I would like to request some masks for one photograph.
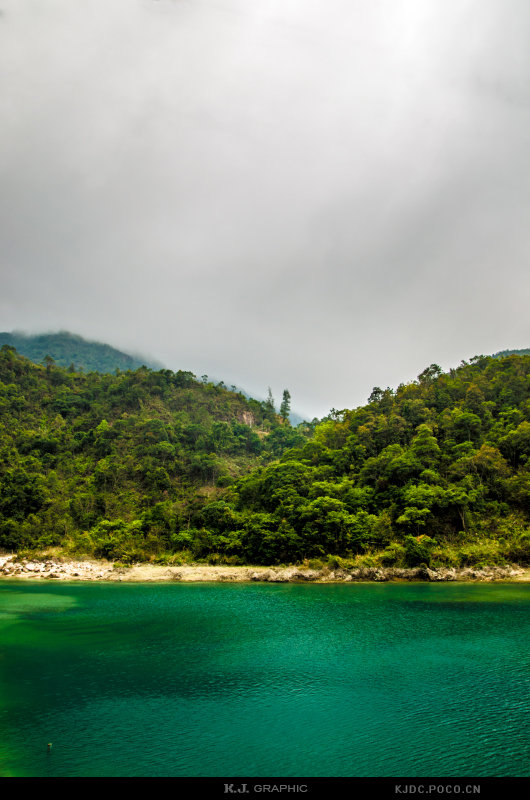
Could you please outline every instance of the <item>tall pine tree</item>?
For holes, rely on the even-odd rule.
[[[280,409],[280,415],[285,421],[289,420],[290,407],[290,403],[291,397],[290,393],[286,388],[283,392],[283,396],[282,403]]]

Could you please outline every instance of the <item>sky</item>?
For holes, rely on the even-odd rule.
[[[291,392],[293,410],[309,418],[365,404],[373,386],[390,387],[413,380],[431,362],[448,369],[475,355],[530,346],[530,2],[524,0],[57,0],[0,0],[0,330],[36,332],[66,330],[155,358],[167,366],[221,379],[263,399],[270,385],[278,406],[285,387]]]

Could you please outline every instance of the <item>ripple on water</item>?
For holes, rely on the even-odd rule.
[[[6,694],[1,700],[6,733],[0,746],[1,774],[38,775],[311,776],[328,775],[411,776],[528,775],[528,636],[530,629],[526,586],[337,585],[85,585],[0,589],[0,608],[11,622],[0,662]],[[54,742],[51,754],[46,752],[46,742]]]

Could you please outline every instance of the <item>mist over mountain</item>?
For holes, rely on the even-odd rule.
[[[218,377],[258,397],[270,387],[278,401],[287,386],[295,408],[309,419],[364,403],[371,387],[411,380],[432,360],[446,370],[472,356],[530,340],[526,298],[530,288],[528,264],[528,100],[530,3],[519,0],[470,0],[448,3],[419,0],[261,0],[94,0],[68,3],[63,0],[1,0],[0,38],[2,279],[0,314],[2,331],[75,331],[88,339],[109,342],[125,353],[151,353],[168,367]]]
[[[522,349],[508,349],[500,351],[492,355],[495,358],[502,358],[507,357],[513,355],[530,355],[530,348],[526,348]]]
[[[123,536],[142,558],[164,551],[172,535],[183,534],[177,544],[194,540],[189,528],[200,521],[196,511],[206,503],[213,503],[229,484],[249,471],[279,458],[286,449],[303,444],[313,428],[295,429],[276,412],[271,402],[258,402],[185,371],[137,369],[111,374],[64,369],[48,358],[45,365],[35,364],[15,351],[11,345],[0,346],[0,548],[16,549],[34,546],[55,546],[63,541],[66,530],[79,533],[81,547],[90,529],[100,521],[112,540]],[[116,555],[117,549],[98,550],[99,555]],[[137,521],[145,518],[141,532]]]
[[[73,366],[76,371],[110,373],[119,371],[135,370],[143,366],[156,371],[167,366],[153,358],[124,352],[106,343],[87,340],[79,335],[66,331],[51,333],[28,334],[16,332],[0,332],[0,346],[7,345],[13,347],[22,355],[37,364],[43,364],[48,356],[58,365],[67,368]],[[290,423],[295,426],[307,420],[307,416],[302,416],[294,411],[289,412]],[[253,396],[242,387],[230,384],[230,388],[237,393],[242,393],[248,400]],[[228,386],[221,378],[206,376],[210,381]],[[257,401],[265,401],[265,396],[256,396]],[[176,365],[176,370],[182,365]]]
[[[262,403],[184,371],[137,369],[116,374],[84,373],[62,368],[50,359],[38,366],[4,345],[0,350],[0,547],[12,551],[58,547],[71,554],[87,554],[129,562],[152,559],[175,563],[195,559],[259,564],[296,563],[310,559],[332,558],[335,565],[454,567],[529,562],[530,454],[530,356],[488,357],[479,355],[444,374],[436,363],[427,367],[414,382],[393,389],[374,387],[365,407],[331,412],[327,418],[293,428],[288,421],[289,399],[286,391],[278,415],[271,392]]]
[[[66,368],[73,365],[76,371],[110,373],[118,369],[122,371],[135,370],[142,366],[157,370],[164,367],[161,363],[150,358],[143,358],[139,355],[134,356],[123,352],[105,343],[87,340],[80,336],[66,331],[62,331],[55,333],[47,333],[31,335],[20,332],[0,332],[0,346],[7,345],[14,347],[21,355],[38,364],[44,363],[46,357],[51,357],[58,365]]]

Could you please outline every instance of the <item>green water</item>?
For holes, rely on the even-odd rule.
[[[414,584],[301,585],[212,584],[52,584],[0,583],[0,776],[306,776],[529,776],[529,690],[530,592],[526,585]]]

